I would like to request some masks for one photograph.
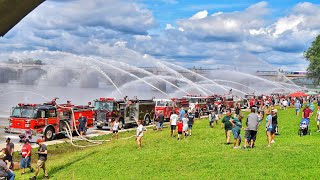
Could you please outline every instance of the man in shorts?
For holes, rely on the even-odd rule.
[[[256,112],[255,108],[251,108],[251,112],[248,116],[246,122],[246,126],[247,126],[246,130],[245,139],[244,148],[246,148],[249,142],[250,148],[252,148],[254,147],[254,143],[256,139],[256,136],[258,128],[260,122],[260,118],[259,117],[255,112]]]
[[[6,146],[7,150],[8,153],[6,158],[7,162],[7,166],[11,169],[13,169],[13,158],[14,148],[14,144],[12,143],[10,138],[8,137],[6,140],[6,144],[7,142]]]
[[[173,113],[170,117],[171,132],[171,137],[173,137],[176,129],[177,122],[179,118],[179,116],[175,113]]]
[[[231,109],[227,109],[226,111],[226,115],[222,120],[221,124],[221,128],[224,128],[225,129],[226,141],[226,145],[229,145],[230,143],[230,138],[232,130],[232,125],[230,121],[232,115],[231,113]]]
[[[43,142],[41,139],[37,139],[36,143],[39,145],[38,154],[38,160],[36,165],[36,169],[33,177],[29,179],[34,180],[36,180],[36,178],[39,172],[39,169],[42,168],[44,172],[44,179],[48,179],[49,177],[47,173],[45,164],[47,159],[47,147]]]

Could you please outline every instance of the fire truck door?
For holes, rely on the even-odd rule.
[[[135,122],[139,120],[139,112],[138,103],[134,103],[134,104],[129,105],[128,112],[129,116],[129,120],[127,121],[131,122]]]

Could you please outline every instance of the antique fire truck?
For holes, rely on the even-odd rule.
[[[66,134],[65,129],[69,127],[65,124],[69,125],[71,131],[75,131],[79,125],[78,119],[80,113],[87,118],[87,127],[89,128],[94,125],[93,113],[93,108],[88,106],[77,106],[69,103],[65,104],[57,104],[53,101],[49,103],[39,104],[26,104],[20,103],[16,106],[12,108],[11,114],[9,118],[9,127],[5,128],[5,131],[9,133],[22,133],[26,130],[31,130],[33,134],[39,134],[44,136],[45,140],[50,140],[54,139],[56,135],[61,134]]]

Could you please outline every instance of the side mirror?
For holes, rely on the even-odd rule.
[[[45,111],[41,111],[41,118],[45,118]]]

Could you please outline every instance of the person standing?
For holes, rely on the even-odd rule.
[[[261,120],[259,116],[255,113],[257,111],[253,108],[251,108],[251,112],[248,116],[246,122],[246,127],[247,125],[245,139],[244,148],[246,148],[249,143],[250,148],[253,148],[254,146],[254,142],[255,142],[258,129],[259,124]]]
[[[47,146],[43,143],[42,139],[37,139],[36,143],[39,145],[38,154],[38,160],[36,165],[36,169],[33,177],[29,179],[34,180],[36,180],[36,178],[39,172],[40,168],[42,168],[44,172],[44,178],[46,179],[50,178],[49,177],[47,173],[45,164],[47,160]]]
[[[29,139],[26,139],[24,142],[24,144],[21,150],[20,169],[21,167],[21,175],[25,174],[25,168],[29,167],[31,172],[33,172],[33,170],[29,163],[30,163],[30,159],[32,151],[32,148],[29,143]]]
[[[230,138],[232,130],[232,125],[230,121],[232,113],[231,115],[231,109],[227,109],[226,111],[226,115],[222,120],[221,124],[221,128],[224,128],[225,130],[226,140],[226,144],[229,145],[230,143]]]
[[[272,112],[273,112],[272,115],[272,129],[271,134],[272,136],[271,143],[275,143],[275,135],[278,131],[278,124],[277,117],[278,119],[277,113],[277,109],[273,109]]]
[[[182,118],[183,126],[183,131],[185,136],[183,137],[186,138],[187,137],[188,129],[188,121],[187,114],[184,114],[184,117]]]
[[[80,136],[84,135],[86,130],[87,124],[87,118],[82,115],[82,113],[80,113],[79,116],[78,122],[80,123],[79,126]]]
[[[185,117],[184,114],[185,116],[185,111],[182,106],[179,112],[180,114],[179,118],[181,119]]]
[[[310,120],[310,118],[312,115],[312,111],[309,107],[309,104],[306,104],[306,106],[302,113],[302,118],[308,118],[306,119]]]
[[[242,123],[236,118],[232,118],[229,120],[232,125],[233,129],[232,127],[232,131],[234,138],[234,149],[240,148],[241,140],[241,133]]]
[[[157,123],[157,130],[158,130],[162,131],[164,120],[164,118],[163,111],[160,111],[159,115],[158,113],[157,121],[158,125]]]
[[[266,147],[271,147],[272,131],[272,111],[270,112],[269,110],[268,115],[266,118],[266,131],[268,143],[268,146]]]
[[[175,113],[173,113],[170,117],[171,132],[171,137],[173,137],[176,129],[177,122],[179,118],[179,116]]]
[[[7,165],[9,169],[13,169],[13,158],[14,148],[14,144],[12,143],[10,138],[8,137],[6,140],[6,144],[7,142],[6,146],[8,153],[6,159],[7,161]]]
[[[117,140],[118,138],[119,127],[119,123],[118,119],[115,119],[112,124],[112,134],[113,132],[112,137],[113,138],[115,134],[116,138]]]
[[[235,108],[235,113],[234,117],[236,117],[237,118],[240,114],[241,110],[240,103],[237,103],[236,110]]]
[[[210,113],[208,117],[209,119],[209,125],[212,129],[214,127],[215,115],[213,111],[210,111]]]
[[[138,149],[141,149],[142,145],[142,140],[144,128],[141,120],[138,120],[138,126],[136,132],[136,139],[138,147]]]
[[[192,130],[194,122],[194,120],[195,116],[193,112],[189,112],[191,113],[188,113],[188,127],[189,133],[188,131],[190,137],[191,135],[192,137]]]
[[[298,116],[300,111],[301,105],[299,100],[297,100],[295,104],[296,115]]]
[[[2,152],[0,152],[0,178],[4,177],[5,178],[9,180],[13,180],[15,179],[15,175],[13,171],[12,170],[8,168],[7,164],[4,161],[4,157],[5,159],[6,154]]]
[[[181,119],[180,119],[177,124],[178,137],[177,140],[180,140],[182,138],[180,136],[182,135],[183,127],[183,123]]]

